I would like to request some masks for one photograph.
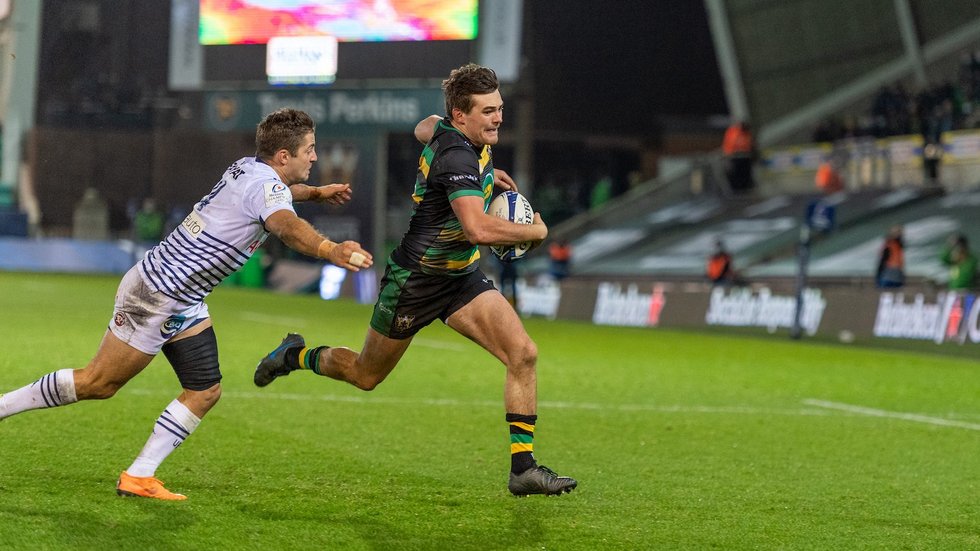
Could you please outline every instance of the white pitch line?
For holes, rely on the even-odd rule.
[[[803,416],[824,416],[832,414],[826,410],[801,408],[789,409],[764,408],[737,406],[703,406],[639,404],[605,404],[581,402],[543,401],[538,404],[542,409],[598,410],[611,411],[640,411],[658,413],[688,413]],[[478,407],[489,407],[498,408],[502,406],[502,400],[462,400],[447,398],[405,398],[376,396],[344,396],[325,394],[304,394],[261,391],[223,391],[222,397],[226,399],[253,399],[295,401],[312,401],[342,403],[375,404],[421,406]],[[123,390],[137,395],[170,396],[170,391],[135,388]]]
[[[922,423],[980,431],[980,424],[910,413],[895,412],[816,399],[805,399],[802,403],[821,409],[801,408],[773,408],[742,406],[667,405],[645,404],[608,404],[581,402],[549,401],[538,402],[541,408],[598,411],[637,411],[657,413],[686,413],[797,416],[829,416],[833,411],[918,422]],[[407,398],[359,395],[345,396],[326,394],[306,394],[259,391],[223,391],[222,396],[231,399],[251,399],[295,401],[313,401],[339,403],[375,404],[420,406],[479,407],[500,407],[502,402],[494,400],[461,400],[449,398]],[[131,388],[124,391],[139,395],[170,396],[171,391],[140,388]]]
[[[469,349],[467,345],[459,343],[455,343],[421,338],[415,338],[412,342],[413,345],[421,346],[438,349],[456,351],[465,351]]]
[[[272,316],[250,311],[240,311],[237,316],[246,321],[289,327],[306,326],[310,320],[294,317],[278,316]]]
[[[980,431],[980,424],[934,417],[918,414],[883,410],[861,406],[815,399],[807,399],[802,402],[808,405],[858,414],[870,416],[903,420],[942,426],[961,428]]]

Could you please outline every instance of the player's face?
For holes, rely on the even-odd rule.
[[[317,159],[314,133],[310,132],[304,138],[295,156],[289,154],[286,168],[284,172],[289,181],[285,182],[288,185],[307,182],[309,178],[312,165]]]
[[[454,120],[467,138],[476,145],[495,145],[498,141],[498,131],[503,119],[503,102],[499,90],[490,93],[472,96],[473,104],[469,112],[463,113],[453,110],[456,115]]]

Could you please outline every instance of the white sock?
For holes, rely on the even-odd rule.
[[[75,390],[73,369],[64,369],[45,375],[33,383],[0,396],[0,420],[15,414],[30,410],[68,405],[77,401]]]
[[[139,455],[126,471],[130,475],[136,477],[149,477],[154,476],[156,470],[168,455],[180,445],[196,428],[201,420],[179,401],[175,399],[167,407],[157,420],[155,424],[151,435]]]

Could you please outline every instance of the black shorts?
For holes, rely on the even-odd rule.
[[[370,324],[373,329],[390,338],[397,339],[410,338],[437,318],[443,321],[483,292],[495,289],[494,285],[480,269],[461,276],[438,276],[409,271],[396,264],[389,258],[384,275],[380,283],[380,292]]]

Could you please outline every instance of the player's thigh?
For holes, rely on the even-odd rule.
[[[145,368],[152,360],[154,356],[138,350],[127,344],[114,335],[111,331],[107,331],[95,356],[84,369],[77,373],[75,378],[77,391],[83,394],[87,391],[108,388],[117,388],[122,386]]]
[[[475,342],[506,364],[511,364],[534,350],[534,345],[515,310],[501,293],[491,290],[479,294],[474,299],[447,318],[446,322],[451,328]]]

